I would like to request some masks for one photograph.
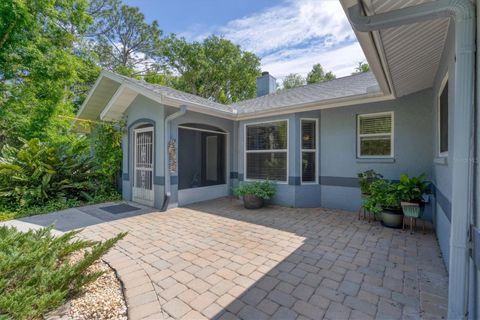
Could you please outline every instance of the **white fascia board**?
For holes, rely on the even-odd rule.
[[[384,51],[383,44],[380,36],[378,32],[359,32],[352,28],[360,45],[368,63],[377,80],[382,91],[386,95],[395,94],[393,84]],[[346,16],[348,18],[348,8],[354,5],[358,4],[358,0],[340,0],[342,6]]]
[[[95,82],[93,86],[90,90],[87,96],[80,107],[78,112],[77,113],[76,118],[80,118],[81,115],[86,106],[90,100],[93,94],[96,90],[99,84],[103,78],[104,77],[104,73],[103,70]],[[74,122],[76,121],[75,119]]]
[[[102,111],[100,115],[100,119],[102,120],[106,120],[108,114],[112,108],[116,103],[117,102],[119,97],[122,95],[126,88],[127,87],[123,84],[120,85],[120,86],[112,97],[109,101],[105,108]]]

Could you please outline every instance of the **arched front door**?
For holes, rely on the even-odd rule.
[[[154,192],[153,188],[154,164],[154,133],[153,126],[145,126],[134,129],[134,180],[132,200],[149,206],[154,206]]]

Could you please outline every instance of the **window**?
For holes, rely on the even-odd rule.
[[[245,140],[246,149],[245,164],[246,179],[257,180],[271,180],[287,182],[288,135],[288,120],[282,120],[256,124],[246,125]]]
[[[393,157],[393,112],[384,112],[386,113],[381,113],[358,115],[357,132],[358,130],[357,139],[357,157],[370,158]]]
[[[448,105],[448,81],[445,81],[438,100],[439,106],[438,110],[439,110],[439,152],[440,156],[446,156],[448,153],[448,120],[449,122],[448,114],[449,110]]]
[[[317,164],[317,119],[301,119],[301,179],[302,183],[317,183],[317,176],[316,172]]]

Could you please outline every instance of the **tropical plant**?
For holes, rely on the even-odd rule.
[[[370,184],[369,189],[369,194],[364,198],[363,202],[363,206],[369,211],[377,215],[384,209],[399,210],[401,201],[400,194],[397,188],[397,184],[383,179],[377,179]]]
[[[372,169],[368,170],[357,174],[358,178],[358,179],[362,195],[363,194],[368,194],[371,183],[379,179],[382,179],[383,177],[384,176],[376,172]]]
[[[123,154],[121,146],[122,136],[125,130],[125,125],[124,120],[116,123],[108,123],[106,122],[98,124],[92,129],[91,142],[93,151],[95,155],[94,160],[96,167],[96,173],[100,181],[101,179],[101,187],[107,190],[104,191],[110,192],[117,184],[117,180],[121,171],[122,158]]]
[[[80,142],[55,146],[42,142],[37,138],[27,141],[22,139],[23,145],[20,149],[5,144],[0,153],[0,195],[3,201],[18,205],[22,207],[43,203],[56,198],[89,198],[88,192],[94,189],[93,178],[95,174],[93,158],[85,150],[84,145]]]
[[[426,180],[426,176],[425,174],[415,177],[410,178],[405,174],[400,175],[400,180],[396,187],[400,197],[401,201],[416,203],[421,203],[423,199],[423,195],[428,193],[429,189],[429,185]]]
[[[258,181],[254,182],[248,182],[240,184],[238,187],[234,188],[234,194],[238,196],[253,195],[259,198],[266,200],[271,199],[275,195],[276,191],[276,186],[274,182],[268,181]]]
[[[72,231],[55,238],[51,231],[52,227],[40,229],[36,231],[21,232],[12,227],[0,227],[0,319],[41,319],[44,314],[58,307],[70,296],[78,292],[86,285],[96,280],[103,273],[87,271],[89,267],[112,248],[119,240],[125,237],[127,233],[121,233],[114,237],[103,242],[97,241],[74,240],[75,236],[82,230]],[[72,254],[83,256],[75,262],[70,261]]]

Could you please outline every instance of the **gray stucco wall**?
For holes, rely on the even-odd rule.
[[[453,150],[453,109],[455,90],[453,84],[455,80],[454,63],[454,31],[453,24],[450,24],[446,45],[443,53],[438,72],[435,79],[433,90],[433,108],[434,116],[432,117],[433,121],[434,148],[433,153],[433,179],[436,189],[436,203],[435,220],[436,232],[439,242],[445,264],[448,270],[450,232],[452,171],[451,167]],[[439,121],[438,106],[438,97],[441,92],[441,85],[448,73],[449,90],[448,92],[449,100],[449,155],[445,158],[439,157],[439,138],[438,125]]]
[[[423,91],[394,100],[333,109],[326,109],[321,111],[320,140],[320,167],[322,203],[323,206],[350,210],[358,210],[360,202],[360,193],[356,183],[357,173],[372,169],[380,173],[387,179],[398,179],[401,173],[405,173],[412,176],[424,173],[431,179],[432,145],[432,100],[432,90]],[[394,157],[390,159],[358,159],[356,155],[356,146],[357,140],[356,127],[357,115],[380,112],[394,111]]]

